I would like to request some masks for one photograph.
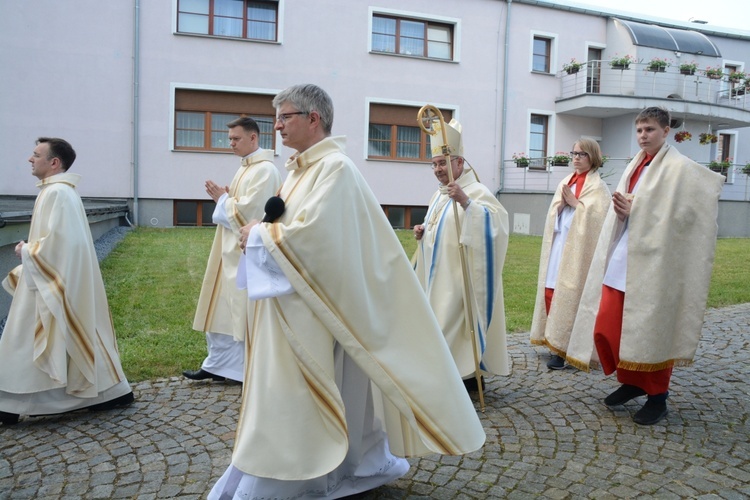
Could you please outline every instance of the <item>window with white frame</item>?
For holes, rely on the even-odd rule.
[[[529,168],[536,169],[546,169],[547,146],[549,134],[549,116],[540,114],[531,114],[529,125],[529,156],[531,160],[529,164]]]
[[[411,162],[428,162],[432,158],[428,136],[417,124],[417,116],[420,108],[415,106],[398,105],[378,103],[371,103],[369,111],[368,144],[368,159],[380,159],[397,160]],[[452,114],[452,110],[441,110],[446,122],[450,121]]]
[[[260,129],[259,144],[262,149],[275,149],[275,110],[272,105],[273,95],[269,95],[189,89],[175,89],[174,147],[176,150],[231,151],[228,139],[227,123],[242,116],[249,116],[257,122]]]
[[[450,61],[454,59],[454,48],[455,24],[450,23],[375,12],[372,16],[371,48],[373,52],[385,53]]]
[[[178,0],[177,9],[177,32],[254,40],[277,41],[278,37],[278,22],[279,0]]]

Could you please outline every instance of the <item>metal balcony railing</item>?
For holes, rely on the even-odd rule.
[[[692,74],[683,74],[676,65],[667,67],[662,71],[650,71],[648,63],[632,63],[627,67],[614,68],[606,61],[588,61],[578,72],[569,74],[562,70],[558,75],[561,82],[561,99],[593,94],[676,99],[734,107],[750,111],[750,90],[743,81],[728,81],[728,75],[722,75],[719,79],[709,78],[702,69],[698,69]]]

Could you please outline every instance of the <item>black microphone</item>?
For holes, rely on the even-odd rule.
[[[283,199],[277,196],[271,196],[267,201],[264,208],[265,214],[261,222],[273,222],[277,219],[284,213],[285,209],[285,203]]]

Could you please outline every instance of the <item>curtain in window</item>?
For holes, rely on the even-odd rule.
[[[389,157],[390,153],[391,126],[387,125],[369,124],[368,156]]]
[[[176,135],[175,141],[177,147],[195,147],[200,148],[204,147],[205,136],[204,133],[204,113],[177,112]]]
[[[425,39],[424,41],[425,25],[423,22],[401,20],[400,25],[400,54],[422,56],[425,54],[424,47]]]
[[[413,127],[399,126],[397,129],[397,147],[396,156],[399,158],[419,158],[421,133],[421,129],[418,127]]]

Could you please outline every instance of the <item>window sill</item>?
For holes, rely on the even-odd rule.
[[[385,56],[398,57],[402,58],[415,59],[429,61],[444,63],[450,63],[457,64],[460,62],[455,59],[447,59],[419,56],[393,53],[389,52],[385,52],[370,50],[370,54],[374,55]]]
[[[271,40],[253,39],[237,37],[222,36],[205,34],[195,33],[177,32],[173,32],[174,35],[179,36],[206,38],[222,40],[245,42],[259,43],[264,44],[281,45],[281,42],[277,40]]]

